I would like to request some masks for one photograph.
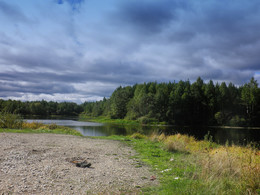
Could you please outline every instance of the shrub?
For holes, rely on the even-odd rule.
[[[149,124],[158,123],[158,121],[154,118],[150,118],[146,116],[143,116],[139,118],[138,117],[137,121],[142,124]]]
[[[14,129],[18,128],[18,129],[22,128],[23,121],[20,115],[8,113],[6,112],[1,112],[0,115],[0,128],[7,128]]]
[[[229,122],[230,125],[233,126],[242,126],[246,125],[246,120],[244,118],[240,117],[237,115],[233,117],[232,118]]]
[[[194,137],[188,136],[187,135],[175,134],[176,135],[167,136],[163,141],[167,150],[172,151],[177,151],[188,152],[190,151],[189,146],[188,144],[195,141]]]
[[[224,113],[222,112],[217,112],[215,115],[215,119],[219,125],[224,125],[226,121],[226,117]]]

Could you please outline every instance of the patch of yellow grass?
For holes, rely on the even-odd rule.
[[[148,138],[146,136],[142,134],[137,132],[137,133],[132,134],[131,137],[131,138],[138,139],[143,139]]]
[[[162,142],[164,146],[168,151],[175,152],[177,151],[190,153],[192,155],[196,156],[196,163],[200,169],[200,173],[199,177],[203,179],[207,183],[211,186],[215,186],[216,190],[230,187],[230,185],[235,185],[237,189],[239,189],[244,192],[248,194],[255,194],[260,187],[260,153],[258,149],[253,147],[229,146],[221,146],[209,141],[204,140],[202,141],[198,141],[192,136],[178,134],[167,136],[163,135],[165,134],[157,135],[154,134],[150,136],[150,140]]]
[[[24,129],[38,129],[40,130],[47,129],[51,130],[56,129],[59,127],[55,124],[49,124],[49,125],[37,122],[27,123],[29,122],[23,122],[22,127]]]
[[[23,122],[22,127],[24,129],[28,128],[29,129],[37,129],[41,127],[46,126],[42,123],[36,122],[29,123],[27,122]]]

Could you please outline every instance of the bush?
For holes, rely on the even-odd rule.
[[[167,136],[167,137],[164,141],[165,146],[168,151],[173,151],[171,152],[178,151],[185,152],[189,152],[188,146],[187,144],[195,139],[192,137],[186,136],[188,135],[174,134],[176,135]]]
[[[224,113],[222,112],[217,112],[215,115],[215,120],[217,121],[218,125],[224,125],[225,123],[226,117]]]
[[[139,123],[144,124],[149,124],[158,123],[158,121],[154,118],[150,118],[146,116],[142,116],[144,117],[141,117],[137,119]]]
[[[19,128],[18,129],[22,128],[23,121],[20,115],[14,114],[3,112],[1,112],[0,115],[0,128],[6,128],[15,129]]]
[[[246,120],[242,117],[240,117],[237,115],[233,117],[232,118],[229,122],[231,126],[242,126],[246,125]]]

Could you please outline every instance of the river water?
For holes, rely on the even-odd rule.
[[[34,121],[39,122],[46,124],[52,124],[54,123],[58,125],[65,126],[75,129],[85,136],[98,136],[121,135],[130,135],[136,132],[139,132],[148,135],[154,132],[159,133],[171,134],[176,133],[187,134],[193,136],[197,139],[201,140],[209,132],[215,142],[222,144],[224,144],[227,142],[236,144],[241,145],[245,145],[251,142],[255,142],[259,144],[260,138],[260,128],[251,129],[247,128],[230,128],[208,127],[190,127],[168,126],[143,126],[123,125],[105,124],[90,122],[84,122],[75,120],[71,120],[65,119],[66,120],[38,119],[26,119],[29,123]]]

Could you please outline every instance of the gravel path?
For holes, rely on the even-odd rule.
[[[24,134],[0,133],[0,194],[118,194],[123,193],[138,194],[140,187],[157,184],[156,180],[150,180],[152,174],[147,166],[130,157],[136,154],[131,148],[118,141],[93,139],[81,137],[65,135],[45,134]],[[92,165],[88,168],[77,167],[75,163],[79,166],[81,162],[86,162]]]

